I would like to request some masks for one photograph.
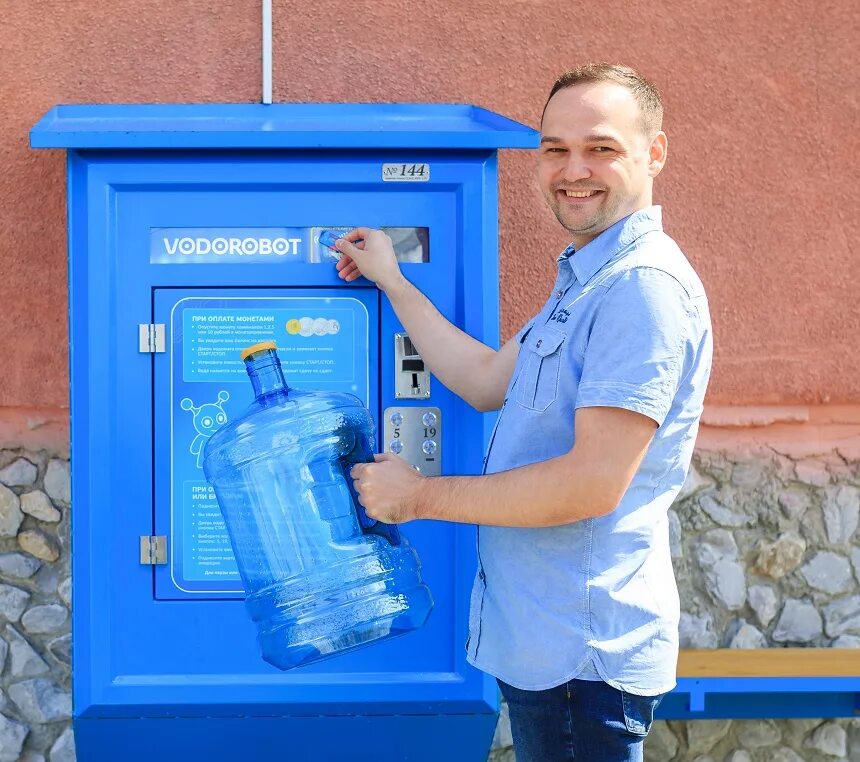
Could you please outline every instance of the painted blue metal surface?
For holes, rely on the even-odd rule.
[[[173,457],[171,347],[189,323],[171,319],[189,303],[202,314],[227,309],[228,299],[257,300],[284,319],[281,308],[297,299],[308,311],[347,298],[367,323],[366,383],[358,385],[378,423],[385,407],[412,403],[394,399],[394,333],[402,329],[386,299],[364,280],[347,284],[337,278],[333,263],[300,255],[249,261],[239,248],[221,261],[209,254],[179,267],[169,258],[180,249],[169,232],[208,231],[207,248],[221,231],[228,241],[241,231],[284,231],[307,247],[302,229],[362,225],[427,227],[430,237],[430,262],[402,265],[449,319],[487,343],[498,345],[496,147],[536,144],[536,132],[470,107],[311,107],[305,124],[280,131],[284,121],[263,121],[262,107],[62,107],[33,129],[33,145],[68,147],[70,331],[73,523],[74,636],[73,709],[79,759],[209,759],[218,762],[268,754],[291,759],[484,760],[492,738],[498,704],[497,685],[465,662],[468,601],[475,565],[474,528],[437,522],[415,522],[404,530],[419,552],[437,604],[426,627],[415,633],[285,673],[262,662],[239,592],[176,581],[169,565],[152,567],[138,563],[138,536],[158,533],[179,542],[171,514]],[[434,381],[430,403],[443,411],[443,473],[478,473],[484,442],[484,418]],[[380,168],[389,161],[430,164],[429,181],[383,183]],[[138,324],[165,323],[169,350],[161,355],[139,352]],[[307,124],[327,123],[324,141],[315,143]],[[321,144],[341,150],[311,150]],[[406,114],[416,130],[403,127]]]
[[[464,104],[350,104],[316,103],[312,104],[108,105],[62,105],[52,108],[31,130],[31,145],[35,148],[163,148],[172,149],[195,148],[219,149],[232,148],[326,148],[355,149],[372,148],[471,149],[531,148],[536,146],[536,133],[530,128],[482,108]]]
[[[664,719],[770,718],[793,717],[851,717],[857,714],[857,700],[860,689],[860,677],[822,677],[736,677],[714,678],[680,678],[675,690],[665,698],[658,710],[658,716]]]
[[[75,731],[78,759],[82,762],[100,762],[170,760],[189,762],[216,760],[239,762],[246,760],[271,760],[275,762],[378,762],[384,760],[403,762],[446,762],[450,760],[485,760],[487,755],[484,739],[492,736],[496,721],[495,714],[465,715],[445,715],[401,716],[396,718],[363,716],[293,717],[232,717],[213,721],[209,719],[177,718],[167,721],[154,719],[83,720],[76,723]],[[87,750],[87,757],[81,755],[81,745]]]
[[[91,182],[87,262],[90,285],[86,324],[74,319],[88,356],[75,358],[74,375],[87,378],[95,391],[88,403],[90,420],[111,422],[93,430],[112,441],[98,457],[108,474],[123,475],[102,485],[94,506],[121,504],[124,510],[103,518],[85,540],[97,547],[117,548],[116,536],[132,537],[144,521],[154,534],[171,535],[165,484],[170,464],[163,459],[169,437],[164,416],[169,404],[162,379],[167,356],[141,356],[132,335],[141,315],[168,324],[171,306],[192,294],[223,298],[225,278],[230,280],[230,295],[366,294],[366,285],[341,283],[332,268],[313,264],[232,266],[212,264],[172,268],[150,265],[148,257],[130,255],[149,251],[149,230],[180,225],[205,229],[225,223],[238,227],[322,222],[343,206],[372,226],[408,220],[439,232],[430,264],[412,266],[416,283],[435,298],[442,311],[454,320],[453,294],[435,293],[456,277],[458,197],[465,183],[484,184],[486,171],[481,161],[437,157],[432,166],[441,186],[432,204],[425,201],[429,190],[401,189],[396,206],[388,195],[351,188],[384,157],[347,157],[320,176],[316,162],[296,166],[296,161],[220,162],[199,179],[196,157],[179,154],[150,156],[148,162],[127,164],[115,156],[80,161]],[[261,712],[260,705],[319,713],[493,711],[495,685],[466,665],[462,645],[474,549],[471,529],[429,522],[407,531],[424,559],[427,577],[440,603],[431,624],[422,633],[289,673],[280,673],[261,662],[241,602],[198,597],[178,607],[180,592],[165,578],[169,567],[156,567],[153,594],[153,570],[128,562],[128,556],[76,552],[75,563],[88,559],[89,574],[77,574],[83,588],[88,577],[99,606],[75,634],[76,642],[93,642],[93,651],[75,648],[78,663],[94,682],[76,681],[76,710],[81,716],[122,717],[131,709],[141,715],[223,716]],[[375,406],[393,404],[392,341],[380,341],[382,399]],[[449,430],[452,472],[476,470],[480,446],[458,453],[457,431]],[[390,337],[398,327],[387,303],[381,306],[381,335]],[[113,622],[122,622],[129,648],[112,649]],[[451,394],[438,387],[432,398],[447,417]],[[479,226],[461,250],[480,251]],[[461,410],[464,428],[471,431],[476,412]],[[309,172],[294,191],[284,177]],[[214,629],[216,624],[232,640],[229,650]],[[352,190],[339,190],[337,177]],[[180,184],[179,199],[169,189]]]

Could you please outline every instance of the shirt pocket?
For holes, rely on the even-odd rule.
[[[526,353],[522,368],[517,381],[515,399],[520,406],[531,410],[544,411],[557,399],[561,358],[565,340],[565,334],[547,326],[531,329],[521,351]]]

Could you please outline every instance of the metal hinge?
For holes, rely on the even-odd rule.
[[[165,352],[165,324],[139,324],[139,351],[145,353],[156,353]]]
[[[161,565],[167,563],[167,536],[140,536],[140,563],[147,565]]]

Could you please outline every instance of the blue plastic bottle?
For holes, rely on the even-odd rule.
[[[421,581],[419,557],[395,527],[370,520],[356,499],[348,473],[354,463],[373,461],[373,422],[368,411],[355,396],[341,393],[302,392],[287,387],[273,341],[244,349],[242,356],[257,398],[245,413],[213,433],[205,447],[203,469],[216,494],[246,591],[246,607],[257,626],[263,659],[282,670],[302,665],[419,628],[426,621],[433,604],[429,588]]]

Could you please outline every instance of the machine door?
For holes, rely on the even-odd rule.
[[[349,393],[359,398],[378,421],[378,291],[371,289],[155,289],[155,322],[165,326],[166,352],[155,364],[154,406],[155,454],[154,535],[167,538],[167,563],[154,566],[155,597],[160,600],[242,598],[244,593],[219,507],[203,473],[203,449],[209,437],[224,423],[240,416],[253,400],[253,391],[239,354],[244,347],[263,341],[275,341],[289,387],[304,390]]]
[[[445,315],[470,329],[471,315],[480,324],[480,298],[466,298],[454,268],[464,208],[476,212],[482,174],[455,157],[441,157],[434,165],[434,179],[420,188],[384,185],[378,178],[381,157],[363,156],[334,159],[323,172],[309,161],[224,162],[201,171],[196,155],[148,161],[93,160],[73,183],[73,193],[88,185],[86,258],[73,251],[72,281],[79,295],[71,315],[75,410],[73,433],[77,500],[75,566],[76,717],[220,716],[309,714],[462,713],[493,711],[496,685],[467,664],[464,646],[475,553],[474,528],[442,522],[413,521],[402,529],[417,551],[436,604],[426,625],[417,632],[283,673],[262,660],[219,511],[203,478],[200,455],[220,416],[233,419],[251,400],[251,388],[238,354],[243,347],[262,340],[276,340],[288,383],[298,388],[351,392],[367,404],[381,432],[390,420],[383,412],[392,407],[435,408],[441,421],[455,422],[437,431],[440,473],[475,473],[480,456],[480,424],[442,385],[432,381],[429,398],[399,399],[395,387],[395,335],[402,331],[383,295],[369,283],[343,283],[318,245],[319,228],[355,222],[396,228],[410,279],[427,292]],[[165,563],[138,553],[146,537],[166,539]],[[150,344],[142,339],[148,323]]]

